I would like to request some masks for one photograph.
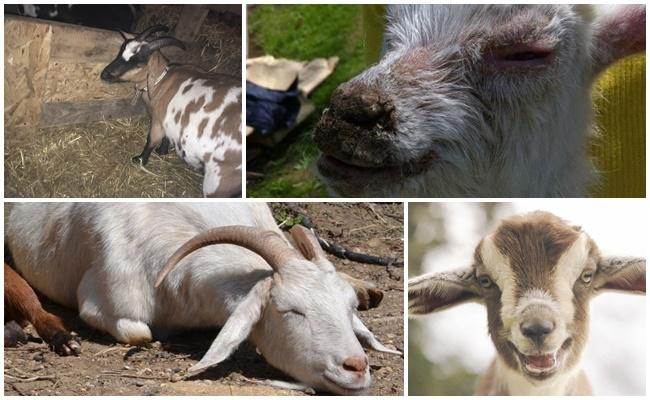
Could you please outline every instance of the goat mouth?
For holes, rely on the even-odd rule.
[[[354,395],[362,393],[368,389],[368,379],[361,379],[359,383],[345,383],[335,379],[335,378],[326,372],[322,376],[327,383],[334,388],[329,390],[341,394],[345,394]]]
[[[563,344],[563,345],[554,351],[545,353],[525,354],[519,351],[514,344],[509,342],[511,348],[517,355],[523,372],[528,376],[534,379],[543,380],[552,376],[561,368],[562,358],[566,349],[570,344],[570,339],[567,339]]]
[[[319,171],[325,178],[346,180],[351,179],[364,179],[376,177],[386,178],[387,177],[407,177],[417,175],[427,170],[436,158],[433,153],[418,160],[405,162],[405,163],[386,166],[376,166],[353,160],[344,161],[337,157],[323,153],[319,159],[317,165]]]

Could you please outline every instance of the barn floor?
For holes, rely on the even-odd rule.
[[[202,197],[202,174],[192,170],[171,149],[169,154],[161,157],[153,152],[146,170],[130,161],[133,156],[140,154],[145,143],[149,126],[148,117],[95,122],[91,124],[42,129],[21,130],[17,128],[5,129],[5,197],[51,197],[166,198]],[[231,12],[213,12],[208,13],[196,40],[182,56],[183,62],[195,64],[208,71],[240,77],[242,72],[241,59],[241,17]],[[137,32],[157,23],[173,27],[177,24],[182,9],[181,5],[145,5],[143,17],[139,20]]]
[[[71,311],[46,303],[46,308],[62,316],[70,328],[79,334],[82,341],[82,354],[77,357],[60,357],[49,351],[43,343],[30,343],[17,349],[5,349],[4,395],[299,395],[304,393],[277,389],[254,382],[267,379],[291,380],[281,372],[269,366],[250,344],[244,344],[227,360],[217,367],[187,381],[176,381],[178,377],[205,353],[216,333],[212,331],[192,332],[161,343],[156,342],[147,347],[129,346],[117,343],[107,335],[89,328]],[[353,250],[375,255],[403,258],[403,213],[401,204],[384,204],[338,203],[330,204],[308,203],[299,205],[325,238]],[[356,277],[374,282],[384,293],[384,298],[379,308],[360,312],[360,316],[371,331],[386,345],[403,351],[403,283],[403,269],[361,264],[328,256],[340,270]],[[404,357],[368,350],[373,381],[369,395],[403,395]],[[282,204],[276,207],[276,219],[285,219]]]
[[[21,135],[7,135],[5,145],[5,197],[192,197],[201,197],[202,174],[188,168],[172,148],[167,156],[159,156],[153,152],[148,164],[143,168],[131,162],[131,158],[141,152],[146,140],[149,124],[147,117],[99,122],[82,126],[42,129],[24,139],[12,139]]]

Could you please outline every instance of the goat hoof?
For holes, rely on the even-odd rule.
[[[77,337],[67,332],[63,331],[58,331],[60,332],[55,333],[51,340],[49,344],[52,350],[58,354],[62,356],[76,355],[80,354],[81,350],[81,345]]]
[[[137,155],[139,156],[135,156],[132,158],[132,162],[139,165],[144,166],[146,163],[142,157],[143,156]]]
[[[155,149],[156,154],[161,155],[167,155],[169,153],[169,149],[168,148],[164,148],[158,147],[159,148]]]

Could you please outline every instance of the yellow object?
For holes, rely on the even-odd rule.
[[[600,182],[591,189],[591,197],[645,197],[645,149],[645,54],[627,57],[612,66],[597,80],[595,94],[596,123],[601,135],[592,142],[591,153],[595,164],[600,173]],[[385,5],[364,5],[363,10],[364,30],[366,42],[365,53],[365,61],[369,65],[379,59],[384,22]]]
[[[623,59],[609,68],[597,81],[594,101],[596,113],[596,122],[602,137],[595,139],[591,149],[594,161],[600,173],[601,181],[592,191],[593,197],[645,197],[646,142],[645,127],[645,53]]]

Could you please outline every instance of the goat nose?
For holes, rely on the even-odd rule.
[[[378,88],[362,84],[350,83],[340,85],[333,94],[330,103],[332,109],[340,118],[348,122],[358,125],[373,125],[377,124],[384,125],[389,124],[392,114],[392,106],[386,99],[382,97]]]
[[[364,373],[368,365],[367,358],[363,357],[354,356],[346,358],[343,362],[343,368],[348,371],[359,373]]]
[[[528,338],[534,340],[540,340],[553,331],[555,327],[555,323],[551,320],[534,319],[536,320],[523,321],[520,325],[520,329],[523,335]]]

